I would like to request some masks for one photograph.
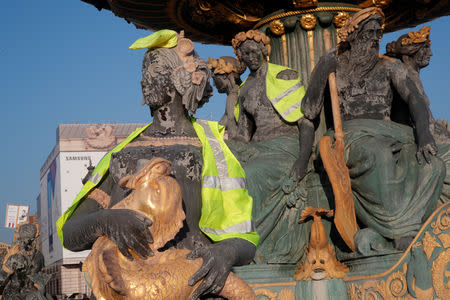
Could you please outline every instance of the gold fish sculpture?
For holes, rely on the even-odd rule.
[[[168,249],[162,252],[157,251],[175,236],[182,227],[185,216],[182,206],[182,199],[180,187],[174,178],[170,177],[171,165],[169,161],[161,158],[154,158],[135,174],[124,177],[120,180],[119,185],[133,190],[127,197],[115,205],[110,209],[128,209],[136,211],[150,218],[153,223],[149,228],[155,241],[149,245],[154,253],[154,256],[143,259],[131,251],[135,260],[130,260],[121,254],[117,247],[110,239],[105,236],[98,238],[84,264],[85,269],[91,278],[91,285],[93,293],[98,300],[147,299],[157,300],[176,299],[188,299],[193,292],[201,282],[193,286],[188,286],[188,279],[202,266],[202,259],[188,260],[185,256],[191,251],[186,249]],[[233,273],[230,273],[220,295],[229,299],[256,299],[255,293],[243,280]]]
[[[306,207],[301,214],[300,222],[304,222],[308,217],[312,216],[314,220],[311,227],[310,240],[305,262],[299,267],[294,276],[296,280],[318,280],[338,278],[343,278],[350,269],[336,259],[333,246],[329,243],[323,222],[321,220],[321,216],[325,215],[329,217],[333,216],[334,211],[322,208]]]

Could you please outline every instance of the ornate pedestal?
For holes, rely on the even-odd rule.
[[[402,254],[394,254],[353,260],[348,266],[350,271],[345,278],[319,281],[294,281],[294,273],[298,266],[290,265],[252,265],[235,268],[235,272],[250,284],[257,294],[258,299],[283,300],[306,299],[347,299],[351,300],[366,299],[450,299],[450,202],[438,207],[425,223],[407,250]]]

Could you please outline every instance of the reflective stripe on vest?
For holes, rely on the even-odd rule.
[[[273,106],[282,117],[285,120],[289,122],[295,122],[303,116],[303,113],[301,109],[301,101],[305,94],[305,89],[299,76],[294,80],[277,79],[277,75],[284,70],[290,70],[287,67],[268,63],[268,66],[266,78],[266,93]]]
[[[81,202],[82,199],[92,190],[96,187],[107,172],[109,170],[109,166],[112,154],[121,151],[126,145],[132,141],[142,133],[151,123],[143,127],[138,128],[125,139],[103,157],[97,165],[93,171],[89,179],[77,195],[72,204],[61,216],[56,223],[57,233],[62,245],[64,246],[63,239],[63,233],[62,229],[65,223],[72,215],[75,210]]]
[[[202,179],[202,211],[199,226],[204,233],[215,242],[226,239],[235,237],[245,239],[254,244],[257,245],[259,238],[254,228],[252,220],[252,206],[253,200],[248,193],[245,177],[245,173],[239,162],[230,151],[223,139],[225,127],[216,122],[210,121],[198,120],[192,124],[203,146],[202,154],[203,158]]]
[[[278,79],[276,76],[282,71],[291,69],[287,67],[269,63],[266,75],[266,94],[276,111],[281,115],[283,119],[289,122],[294,122],[300,119],[303,115],[301,108],[301,101],[305,94],[305,89],[299,76],[294,80],[290,80]],[[234,108],[234,115],[237,123],[239,116],[239,102],[237,102]],[[240,93],[240,88],[245,84],[246,78],[239,87],[238,94],[238,98]]]

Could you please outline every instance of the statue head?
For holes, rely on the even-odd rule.
[[[211,70],[214,83],[219,93],[227,93],[231,87],[230,85],[235,86],[239,86],[241,83],[240,75],[245,72],[246,66],[236,58],[229,56],[223,56],[217,59],[210,57],[207,62],[208,66]]]
[[[379,42],[382,36],[382,29],[384,22],[384,15],[380,8],[375,7],[371,7],[362,10],[354,14],[351,18],[347,20],[344,26],[340,29],[338,34],[340,39],[338,46],[338,59],[343,64],[356,66],[364,71],[369,70],[373,67],[378,60],[379,52]]]
[[[263,33],[259,31],[255,30],[248,30],[250,31],[237,33],[232,40],[232,44],[235,53],[239,60],[243,62],[251,71],[256,71],[263,63],[270,54],[271,49],[270,44],[270,39]]]
[[[142,79],[141,84],[143,95],[143,104],[148,104],[152,111],[159,108],[173,100],[178,95],[181,97],[184,108],[193,116],[197,109],[207,102],[212,94],[212,89],[209,83],[210,73],[205,61],[199,57],[194,50],[194,46],[192,41],[184,37],[183,31],[177,37],[176,45],[171,47],[162,47],[150,48],[144,56],[142,68]]]
[[[27,223],[29,224],[24,224],[20,226],[18,232],[19,236],[18,238],[19,246],[22,251],[30,251],[34,249],[35,248],[36,240],[38,233],[35,224]]]
[[[432,53],[430,47],[431,43],[430,38],[430,31],[431,27],[423,26],[420,30],[416,32],[412,31],[399,37],[397,40],[390,43],[386,45],[386,55],[400,59],[406,64],[410,64],[415,69],[420,69],[426,67],[429,63]]]

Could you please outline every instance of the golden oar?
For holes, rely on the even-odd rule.
[[[348,247],[355,252],[354,236],[358,229],[356,219],[349,172],[345,162],[343,153],[344,149],[344,135],[342,129],[342,125],[337,90],[335,73],[331,73],[328,78],[330,89],[333,119],[335,132],[334,136],[335,138],[334,149],[332,146],[332,139],[328,136],[322,137],[319,142],[319,149],[322,160],[332,186],[335,200],[335,214],[334,221],[337,229]]]

